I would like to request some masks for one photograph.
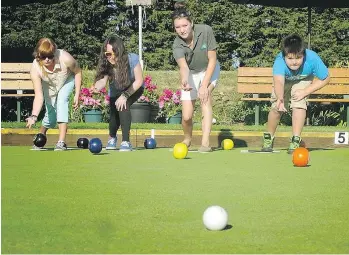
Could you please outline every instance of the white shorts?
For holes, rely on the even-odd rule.
[[[198,97],[198,91],[205,76],[206,72],[207,71],[200,71],[202,72],[194,73],[190,72],[188,82],[192,90],[188,91],[181,90],[181,99],[182,101],[187,100],[196,100]],[[220,65],[217,63],[211,78],[210,83],[211,85],[212,83],[214,87],[216,87],[220,72]]]

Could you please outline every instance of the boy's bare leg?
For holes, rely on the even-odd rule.
[[[268,115],[267,131],[271,134],[272,137],[274,137],[276,130],[281,118],[282,114],[282,112],[280,112],[275,109],[271,109]]]
[[[302,130],[303,129],[306,117],[306,110],[301,108],[293,108],[292,117],[292,126],[293,136],[301,136]]]

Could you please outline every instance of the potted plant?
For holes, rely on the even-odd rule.
[[[142,95],[130,108],[132,116],[132,122],[155,122],[155,120],[157,116],[159,111],[158,104],[158,100],[159,96],[156,91],[157,90],[157,86],[156,85],[152,83],[152,79],[151,76],[147,75],[144,80],[144,90]]]
[[[101,122],[102,120],[103,113],[107,112],[107,108],[109,105],[109,99],[110,99],[108,94],[106,88],[104,88],[99,91],[87,88],[82,88],[80,94],[79,101],[80,99],[80,110],[82,113],[84,117],[85,122]]]
[[[148,100],[151,109],[150,116],[150,122],[156,122],[159,115],[159,104],[158,102],[159,98],[159,94],[157,91],[157,86],[156,84],[152,82],[152,79],[150,75],[147,75],[144,80],[145,89],[143,95],[144,95],[146,100]]]
[[[182,114],[181,110],[182,108],[182,104],[180,98],[181,94],[181,90],[178,90],[174,91],[170,89],[164,89],[162,94],[160,95],[159,100],[160,116],[166,117],[168,123],[175,124],[180,124],[182,119]]]

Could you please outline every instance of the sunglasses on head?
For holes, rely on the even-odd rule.
[[[38,57],[40,58],[38,59],[45,60],[47,58],[51,60],[54,58],[54,55],[45,55],[47,56],[43,55]]]
[[[114,52],[110,52],[106,51],[108,52],[104,52],[104,54],[106,57],[110,57],[114,56]]]

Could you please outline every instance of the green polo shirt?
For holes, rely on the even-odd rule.
[[[211,51],[217,49],[217,44],[211,27],[207,25],[201,24],[194,24],[194,45],[193,49],[189,48],[189,47],[183,39],[177,35],[174,41],[173,46],[173,55],[176,60],[181,58],[185,58],[187,63],[190,70],[194,72],[200,72],[206,70],[208,65],[208,51]]]

